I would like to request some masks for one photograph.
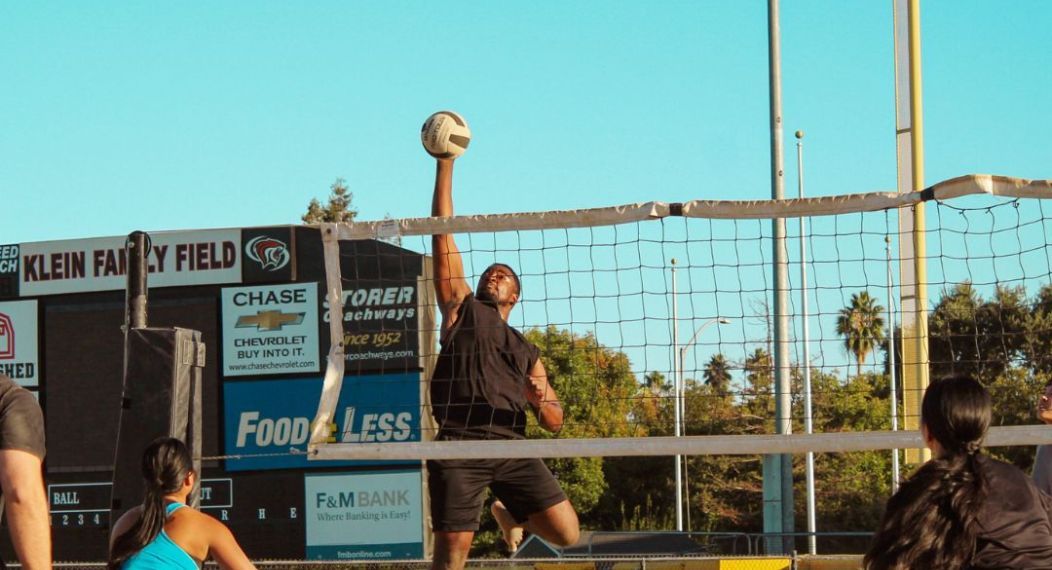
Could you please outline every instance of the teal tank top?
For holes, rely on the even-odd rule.
[[[121,566],[122,570],[169,570],[174,569],[199,570],[197,562],[185,551],[171,540],[162,528],[156,538],[134,555],[126,560]],[[170,517],[172,513],[187,505],[180,503],[169,503],[166,508],[166,517]]]

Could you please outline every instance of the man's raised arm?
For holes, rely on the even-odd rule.
[[[462,258],[451,234],[435,234],[433,238],[434,284],[439,307],[443,317],[442,330],[447,330],[455,322],[459,306],[471,291],[465,279]],[[453,215],[452,194],[452,181],[453,159],[438,159],[432,206],[432,217],[448,217]]]

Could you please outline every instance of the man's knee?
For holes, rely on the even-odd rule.
[[[549,541],[559,547],[565,548],[574,545],[579,541],[580,535],[579,526],[575,523],[565,527],[556,529]]]
[[[565,500],[540,513],[530,516],[528,526],[529,530],[539,535],[547,541],[559,547],[566,547],[576,544],[580,538],[579,521],[576,513],[569,501]]]
[[[456,569],[463,568],[471,547],[474,532],[468,531],[464,532],[434,532],[435,550],[432,568],[437,570],[444,569]]]
[[[450,551],[456,551],[470,549],[473,538],[474,532],[470,531],[437,531],[434,533],[436,549],[440,547]]]

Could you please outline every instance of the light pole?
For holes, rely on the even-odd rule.
[[[888,286],[888,340],[890,403],[891,401],[890,415],[892,431],[898,431],[897,402],[896,377],[897,373],[895,351],[895,318],[893,292],[894,287],[891,252],[890,246],[891,240],[890,236],[885,236],[887,264]],[[892,493],[897,492],[899,484],[899,460],[898,449],[892,449],[892,472],[891,485]]]
[[[681,394],[679,361],[676,357],[675,350],[678,345],[678,298],[676,275],[676,260],[674,257],[671,261],[672,317],[673,374],[674,394],[674,437],[681,437],[681,415],[680,398]],[[683,532],[682,490],[681,467],[682,455],[677,453],[674,457],[674,478],[676,505],[676,531]]]
[[[805,416],[805,431],[809,434],[813,433],[812,393],[810,367],[808,308],[806,230],[806,219],[802,216],[799,220],[800,226],[800,283],[802,318],[802,344]],[[806,455],[807,519],[809,554],[816,555],[816,515],[814,473],[814,452],[808,451]],[[803,140],[804,133],[801,129],[794,134],[797,140],[798,196],[802,201],[804,197]]]
[[[685,422],[685,403],[682,392],[685,381],[685,364],[686,352],[696,341],[703,330],[714,323],[725,324],[729,323],[728,319],[721,317],[715,317],[705,322],[698,327],[690,339],[678,349],[678,368],[679,378],[677,384],[676,404],[678,408],[677,415]],[[677,521],[682,522],[682,511],[683,499],[681,491],[677,483]],[[687,493],[687,498],[689,502],[689,481],[687,475],[687,464],[684,463],[683,487]],[[689,514],[689,504],[686,513],[689,529],[690,512]],[[681,526],[678,530],[682,530]]]

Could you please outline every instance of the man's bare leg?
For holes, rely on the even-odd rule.
[[[565,500],[543,511],[529,516],[526,525],[526,529],[551,543],[561,547],[570,546],[578,542],[580,534],[578,517],[569,500]]]
[[[474,535],[474,531],[466,531],[446,532],[436,531],[434,535],[435,539],[435,551],[431,570],[460,570],[464,568],[470,549]]]
[[[518,548],[522,541],[524,533],[524,525],[516,522],[514,518],[501,501],[495,500],[491,506],[491,512],[495,519],[498,523],[502,531],[503,539],[510,554],[514,553]]]

